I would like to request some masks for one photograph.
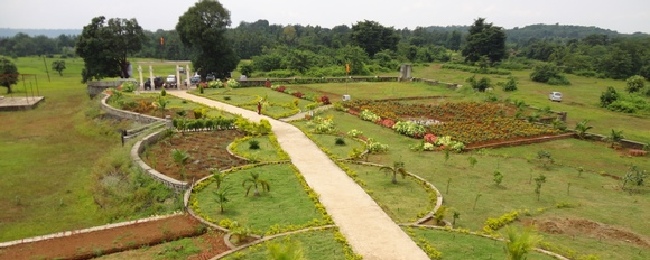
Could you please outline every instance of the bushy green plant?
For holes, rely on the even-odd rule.
[[[535,234],[534,234],[532,230],[528,228],[523,230],[520,230],[512,226],[508,226],[506,229],[507,234],[506,247],[508,254],[509,260],[521,260],[526,259],[525,255],[537,245],[541,241],[541,237]]]
[[[210,88],[221,88],[225,85],[222,84],[224,83],[219,80],[213,80],[215,81],[211,81],[207,83],[207,86]]]
[[[620,98],[619,94],[616,91],[612,86],[608,86],[605,92],[602,93],[600,97],[600,101],[601,107],[605,108]]]
[[[509,77],[507,82],[502,85],[504,93],[505,92],[512,92],[517,90],[518,88],[518,83],[516,78],[511,76],[512,77]]]
[[[534,67],[533,71],[530,75],[531,80],[535,82],[546,83],[553,85],[569,85],[570,83],[566,77],[560,73],[560,69],[556,65],[549,63],[543,63]]]
[[[346,144],[345,140],[343,140],[345,139],[341,137],[337,137],[336,139],[335,137],[335,145],[338,146],[345,146]]]
[[[365,109],[364,110],[360,112],[359,117],[363,120],[372,122],[376,122],[382,119],[381,118],[379,115],[375,114],[372,111]]]
[[[255,172],[251,172],[250,177],[244,180],[243,179],[242,185],[247,191],[245,195],[246,196],[250,195],[249,194],[251,189],[253,189],[253,196],[260,196],[260,192],[259,190],[261,186],[262,191],[270,192],[270,187],[269,182],[265,180],[260,178],[260,174]]]
[[[493,172],[493,180],[496,186],[500,186],[502,182],[503,178],[503,176],[501,172],[497,170]]]
[[[249,149],[252,150],[256,150],[260,149],[259,142],[258,140],[250,140],[249,143]]]

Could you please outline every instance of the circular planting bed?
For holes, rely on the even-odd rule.
[[[203,177],[210,175],[212,169],[224,169],[247,164],[248,161],[231,155],[227,150],[228,145],[236,139],[245,136],[243,132],[236,130],[221,130],[218,131],[174,133],[170,136],[159,141],[146,149],[141,156],[144,161],[151,167],[157,170],[162,174],[180,180],[197,180]],[[188,158],[183,165],[173,158],[174,150],[185,152]]]

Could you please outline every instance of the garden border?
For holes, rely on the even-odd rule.
[[[185,214],[184,212],[176,212],[171,214],[165,215],[156,215],[131,221],[114,223],[105,225],[95,226],[89,228],[78,230],[67,231],[49,234],[40,236],[36,236],[23,239],[4,242],[0,243],[0,249],[15,245],[35,242],[69,236],[82,233],[86,233],[104,230],[135,224],[142,223],[150,222]]]
[[[143,171],[145,172],[156,180],[173,189],[178,193],[180,193],[185,190],[189,187],[188,183],[184,181],[180,181],[162,174],[145,163],[139,155],[144,151],[145,147],[160,140],[167,130],[168,129],[163,129],[156,132],[152,133],[140,140],[135,143],[132,148],[130,153],[132,161]]]
[[[164,123],[169,124],[170,120],[162,119],[152,116],[133,112],[121,110],[114,108],[107,103],[108,98],[112,95],[108,94],[104,94],[101,100],[101,109],[105,112],[112,115],[125,119],[133,120],[139,122],[148,124],[151,123]]]

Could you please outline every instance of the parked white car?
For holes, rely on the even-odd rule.
[[[563,97],[562,93],[558,92],[550,92],[548,98],[549,100],[554,101],[561,102]]]

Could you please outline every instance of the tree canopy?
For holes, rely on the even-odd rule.
[[[483,56],[487,57],[492,63],[501,61],[506,56],[505,42],[506,36],[503,28],[491,25],[493,23],[486,23],[484,18],[478,18],[470,28],[469,33],[466,38],[466,44],[462,50],[462,54],[465,58],[465,61],[476,62],[480,60]]]
[[[12,61],[5,57],[0,57],[0,86],[6,87],[8,94],[12,93],[11,85],[18,83],[18,71],[16,65],[11,62]]]
[[[104,77],[117,77],[126,78],[130,77],[129,72],[129,63],[127,57],[136,53],[141,49],[145,38],[143,31],[136,19],[130,19],[112,18],[105,24],[106,18],[101,16],[93,18],[91,23],[83,28],[82,34],[78,39],[76,46],[76,53],[84,59],[85,66],[82,72],[82,82],[95,79],[100,79]]]
[[[396,51],[400,38],[393,28],[385,27],[374,21],[364,20],[352,26],[352,33],[351,37],[353,42],[364,49],[368,55],[372,57],[381,50],[386,49]]]
[[[182,43],[193,49],[192,62],[195,68],[203,78],[209,73],[213,73],[220,78],[225,78],[231,71],[235,69],[239,62],[239,58],[234,51],[231,40],[226,37],[226,27],[230,25],[230,12],[223,7],[222,4],[214,0],[201,0],[191,7],[180,17],[176,27],[179,36]]]

